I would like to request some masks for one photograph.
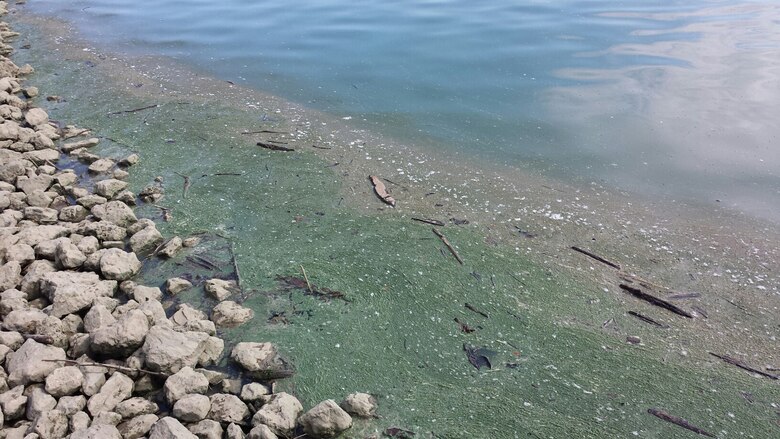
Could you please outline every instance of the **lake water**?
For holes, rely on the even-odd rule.
[[[598,179],[614,187],[670,199],[723,206],[774,221],[780,221],[780,125],[775,121],[780,109],[780,6],[774,2],[706,1],[625,2],[581,0],[525,1],[406,0],[346,2],[337,0],[272,2],[241,0],[210,1],[108,0],[52,1],[32,1],[29,7],[76,22],[86,37],[107,49],[169,56],[229,81],[261,89],[415,144],[466,154],[513,166],[530,164],[550,175],[572,179]]]

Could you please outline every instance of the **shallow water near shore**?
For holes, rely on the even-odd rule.
[[[706,350],[741,353],[759,364],[776,362],[777,275],[771,264],[777,261],[776,236],[770,226],[757,222],[741,230],[740,219],[721,211],[701,223],[689,224],[691,211],[663,204],[671,219],[658,218],[650,205],[594,185],[583,190],[531,174],[514,175],[512,192],[500,173],[451,163],[289,103],[224,84],[155,58],[121,60],[95,50],[85,51],[60,28],[26,28],[31,49],[18,51],[18,59],[36,65],[35,83],[47,94],[61,94],[66,101],[48,104],[51,117],[93,128],[102,139],[102,153],[120,156],[130,149],[141,153],[142,163],[132,170],[131,186],[136,192],[162,175],[167,195],[160,205],[171,209],[173,220],[160,226],[166,234],[219,233],[233,243],[245,291],[241,298],[258,312],[252,324],[224,333],[229,340],[275,340],[297,366],[297,376],[278,385],[299,395],[307,407],[325,398],[339,399],[351,391],[368,391],[379,396],[382,419],[356,424],[352,438],[390,426],[411,429],[423,437],[684,437],[689,433],[646,414],[647,408],[659,406],[717,434],[769,437],[778,431],[776,411],[780,396],[776,383],[759,379],[707,358]],[[658,283],[703,293],[704,297],[684,305],[704,307],[711,318],[688,321],[630,301],[619,290],[612,270],[567,253],[569,245],[584,243]],[[314,285],[345,293],[346,300],[323,301],[279,284],[277,276],[300,276],[302,265]],[[365,178],[369,169],[388,178],[400,207],[391,210],[374,197]],[[466,262],[461,267],[426,225],[410,221],[410,216],[436,217],[448,222],[442,230]],[[292,134],[273,137],[299,150],[291,154],[269,152],[253,145],[266,137],[241,132],[266,129]],[[464,344],[493,350],[492,370],[475,370],[464,353]],[[661,331],[624,313],[634,308],[672,327]],[[159,220],[160,209],[146,205],[139,212]],[[640,336],[644,343],[636,347],[625,343],[626,335]],[[180,173],[194,181],[185,198]],[[154,104],[159,107],[134,113],[107,115]],[[476,330],[465,334],[454,317]],[[448,218],[471,220],[460,227]],[[35,37],[46,31],[53,39]],[[468,303],[488,317],[463,306]]]

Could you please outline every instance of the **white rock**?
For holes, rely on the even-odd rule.
[[[11,331],[16,331],[22,333],[37,333],[38,329],[46,318],[46,314],[37,309],[32,308],[30,309],[20,309],[14,310],[8,313],[3,320],[2,325],[4,329]]]
[[[5,257],[6,262],[11,261],[15,261],[20,263],[20,265],[24,266],[35,260],[35,256],[34,249],[30,246],[26,244],[17,244],[9,246],[6,250]]]
[[[25,113],[24,118],[28,125],[33,127],[45,124],[49,122],[48,114],[43,110],[39,108],[31,108]]]
[[[123,315],[116,323],[106,326],[100,328],[91,333],[92,349],[96,352],[112,358],[118,358],[125,357],[133,352],[142,345],[146,336],[149,331],[149,324],[145,313],[138,310],[131,310]]]
[[[95,146],[99,144],[99,138],[91,138],[86,140],[68,143],[63,144],[61,148],[63,152],[71,152],[83,148],[90,148]]]
[[[256,427],[257,425],[262,424],[267,425],[275,434],[283,436],[289,436],[295,428],[298,417],[302,412],[303,408],[299,401],[295,397],[284,392],[280,392],[271,396],[268,402],[259,409],[252,419],[252,425]]]
[[[60,397],[55,408],[64,412],[68,416],[72,416],[76,413],[83,410],[86,406],[86,398],[82,395],[78,395],[74,396],[66,396]]]
[[[83,411],[78,411],[70,417],[69,425],[71,432],[77,432],[83,434],[88,429],[90,425],[91,419],[87,413]],[[79,437],[89,437],[97,439],[97,436],[80,436],[75,433],[70,438]],[[99,436],[102,437],[111,437],[109,436]]]
[[[103,385],[98,393],[89,398],[87,405],[88,411],[94,416],[103,411],[113,411],[120,402],[130,397],[133,389],[133,380],[120,372],[114,372],[110,378]]]
[[[41,207],[24,207],[24,215],[25,219],[41,224],[53,224],[57,223],[58,219],[58,211],[54,209]]]
[[[115,409],[116,412],[120,414],[123,418],[128,419],[137,417],[143,415],[156,413],[159,409],[157,404],[143,397],[133,397],[119,403]]]
[[[118,429],[121,434],[123,439],[136,439],[145,436],[151,429],[154,424],[158,421],[158,417],[154,414],[144,414],[122,423],[118,427]]]
[[[250,414],[248,406],[235,395],[227,394],[215,394],[210,396],[211,406],[211,410],[208,414],[209,419],[221,422],[230,423],[242,423]]]
[[[21,271],[21,264],[17,261],[9,261],[0,268],[0,291],[4,291],[8,289],[16,288],[22,280]]]
[[[129,241],[130,246],[133,251],[137,253],[148,253],[152,251],[163,242],[163,237],[156,227],[146,227],[132,235]]]
[[[260,383],[253,382],[244,385],[241,390],[240,396],[242,400],[251,402],[258,400],[262,397],[270,393],[269,389],[264,385]]]
[[[149,287],[140,285],[136,285],[132,290],[130,294],[134,300],[140,303],[145,302],[150,300],[159,301],[162,299],[162,291],[157,287]]]
[[[231,354],[231,358],[235,361],[252,376],[253,372],[261,372],[278,368],[278,353],[276,347],[271,343],[243,342],[236,344]]]
[[[205,419],[208,414],[211,407],[210,399],[207,396],[198,394],[189,394],[176,401],[173,407],[173,416],[184,422],[197,422]]]
[[[88,428],[76,431],[70,435],[70,439],[123,439],[123,437],[115,426],[108,424],[98,424],[100,425],[95,425]]]
[[[86,261],[86,255],[74,244],[69,240],[61,240],[58,245],[55,252],[55,263],[61,267],[67,269],[74,269],[79,267]]]
[[[200,439],[222,439],[224,431],[220,423],[209,419],[205,419],[189,426],[188,427],[189,431],[196,435]]]
[[[213,297],[220,301],[224,300],[231,295],[235,291],[236,287],[235,282],[218,279],[211,279],[206,281],[204,286],[207,293],[208,293]]]
[[[68,419],[64,412],[55,409],[47,411],[41,414],[29,428],[29,432],[37,434],[39,439],[61,439],[67,434],[68,428]]]
[[[88,171],[96,174],[108,172],[114,165],[114,161],[110,159],[106,158],[102,158],[90,164]]]
[[[90,334],[103,327],[115,324],[117,320],[113,316],[111,312],[103,304],[94,304],[84,317],[84,329]]]
[[[103,424],[115,426],[121,422],[122,418],[117,412],[102,411],[93,417],[91,425],[99,425]]]
[[[26,405],[28,400],[27,396],[23,394],[24,390],[24,385],[20,385],[0,394],[0,405],[6,421],[17,419],[21,417],[25,412]]]
[[[46,391],[55,397],[59,398],[67,395],[71,395],[80,390],[83,379],[83,374],[77,366],[64,366],[56,369],[45,378],[45,387]]]
[[[250,320],[254,317],[254,311],[249,308],[243,307],[237,303],[232,301],[223,301],[214,307],[212,312],[211,319],[217,326],[224,327],[234,327],[242,324]]]
[[[331,438],[352,427],[352,419],[347,413],[332,400],[326,400],[317,405],[301,416],[298,421],[303,428],[305,433],[313,438]]]
[[[167,399],[170,403],[174,403],[187,394],[202,394],[207,392],[209,387],[209,381],[203,374],[196,372],[190,367],[184,367],[174,374],[168,377],[164,385],[164,391]]]
[[[278,439],[278,436],[267,426],[263,424],[259,424],[250,430],[249,434],[247,435],[247,439]]]
[[[112,198],[118,193],[125,189],[128,185],[128,183],[120,180],[112,179],[107,179],[97,182],[95,185],[95,193],[108,199]]]
[[[166,281],[166,290],[170,295],[175,295],[183,291],[192,287],[194,285],[185,279],[179,278],[171,278]]]
[[[138,259],[135,253],[128,253],[119,249],[108,249],[103,254],[100,260],[100,268],[104,278],[116,280],[126,280],[137,274],[141,267],[141,263]]]
[[[171,417],[164,417],[156,422],[152,428],[149,435],[149,439],[197,439],[197,437],[193,434],[177,420]]]
[[[25,415],[28,420],[33,421],[45,412],[52,410],[56,407],[57,401],[53,396],[49,394],[39,385],[29,386],[26,392],[28,394],[28,398]]]
[[[218,363],[224,349],[224,340],[218,337],[210,336],[206,341],[204,345],[204,351],[199,357],[197,365],[204,367]]]
[[[166,373],[174,373],[187,366],[192,367],[196,366],[199,358],[205,348],[205,344],[209,337],[206,333],[189,331],[185,332],[177,332],[170,328],[160,327],[159,325],[152,328],[148,333],[142,349],[147,367],[151,370]]]
[[[41,344],[32,339],[28,339],[16,352],[7,354],[6,367],[8,374],[8,384],[13,387],[21,384],[25,385],[32,382],[43,382],[46,377],[60,366],[57,361],[43,361],[46,360],[63,360],[66,356],[65,352],[62,348]]]
[[[121,201],[110,201],[106,203],[97,205],[91,208],[91,213],[97,218],[111,222],[121,227],[127,227],[138,221],[136,216],[131,208]]]

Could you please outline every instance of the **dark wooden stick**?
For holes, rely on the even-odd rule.
[[[326,147],[320,146],[313,144],[312,143],[312,147],[317,149],[328,150],[333,149],[330,147]]]
[[[619,284],[620,288],[637,298],[644,300],[654,305],[668,310],[676,314],[689,318],[693,318],[692,314],[664,300],[644,292],[639,289],[623,284]]]
[[[455,249],[449,242],[445,236],[435,228],[432,228],[433,233],[437,235],[445,245],[460,264],[463,265],[464,263],[458,253]]]
[[[696,433],[702,435],[709,437],[716,437],[716,436],[698,427],[693,425],[685,419],[677,416],[672,415],[661,409],[655,408],[648,409],[648,413],[653,415],[667,422],[669,422]]]
[[[236,280],[238,288],[241,289],[241,278],[239,270],[239,268],[232,240],[230,243],[230,251],[233,263],[233,266],[236,273]]]
[[[295,149],[269,143],[261,142],[257,142],[257,145],[269,150],[276,151],[281,151],[288,152],[295,151],[293,150]]]
[[[486,318],[489,318],[488,314],[485,313],[479,310],[472,305],[467,302],[463,305],[468,309]]]
[[[191,185],[191,180],[189,176],[181,174],[177,172],[174,172],[178,175],[183,178],[184,181],[183,188],[182,198],[187,198],[187,196],[189,189]]]
[[[90,362],[80,362],[73,360],[62,359],[62,360],[47,359],[43,359],[42,361],[51,362],[63,362],[67,364],[71,364],[76,365],[82,367],[90,366],[97,367],[104,367],[126,372],[137,373],[141,373],[158,376],[164,377],[168,377],[168,375],[158,372],[143,369],[131,368],[127,367],[108,364],[104,363]]]
[[[134,113],[150,109],[159,107],[161,105],[159,104],[155,104],[147,106],[133,109],[129,110],[124,110],[113,112],[108,113],[108,115],[116,115],[121,114]]]
[[[288,134],[290,133],[276,131],[272,130],[259,130],[257,131],[244,131],[240,134],[246,135],[253,134]]]
[[[657,321],[651,318],[634,311],[628,311],[628,314],[633,316],[647,323],[649,323],[662,328],[667,328],[668,326]]]
[[[445,223],[441,221],[432,219],[428,219],[418,218],[412,217],[411,220],[412,220],[432,225],[437,226],[445,226]]]
[[[608,260],[589,251],[583,249],[576,246],[571,246],[571,249],[578,252],[583,254],[595,260],[605,264],[619,270],[621,269],[621,266]]]
[[[780,379],[778,376],[764,372],[760,370],[747,365],[744,363],[732,357],[726,355],[722,355],[711,352],[709,354],[727,363],[735,366],[747,371],[758,374],[765,377],[775,380]]]

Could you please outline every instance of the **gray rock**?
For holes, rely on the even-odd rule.
[[[343,400],[340,405],[346,412],[358,417],[365,418],[372,418],[376,416],[377,403],[376,398],[369,394],[365,393],[352,393]]]
[[[74,142],[66,143],[61,146],[61,150],[66,153],[67,153],[83,148],[90,148],[95,146],[99,144],[99,138],[91,138],[85,140]]]
[[[89,212],[86,208],[80,205],[73,205],[65,207],[59,211],[59,217],[60,221],[71,222],[76,223],[84,220],[88,216]]]
[[[30,108],[24,115],[24,119],[28,125],[33,127],[45,124],[49,122],[48,114],[43,110],[39,108]]]
[[[150,287],[137,285],[131,290],[130,294],[133,299],[139,303],[145,302],[151,300],[156,301],[160,301],[162,298],[162,291],[157,287]]]
[[[205,419],[211,408],[211,404],[208,396],[197,394],[189,394],[176,401],[173,407],[173,416],[184,422],[197,422]]]
[[[123,437],[115,426],[108,424],[99,424],[88,427],[90,428],[80,429],[71,433],[70,439],[123,439]]]
[[[119,424],[122,419],[121,415],[115,412],[102,411],[93,417],[92,424],[90,425],[99,425],[103,424],[115,426]]]
[[[177,311],[172,315],[170,319],[174,324],[178,325],[183,326],[190,321],[194,321],[207,320],[207,315],[203,312],[185,303],[177,305]]]
[[[91,212],[93,215],[101,220],[109,221],[121,227],[127,227],[138,221],[136,216],[130,207],[120,201],[110,201],[106,203],[97,205],[91,208]]]
[[[230,423],[241,423],[250,416],[250,412],[248,406],[235,395],[227,394],[215,394],[210,396],[211,405],[211,409],[208,415],[209,419],[221,422]]]
[[[79,250],[86,255],[89,255],[99,250],[100,249],[100,245],[99,241],[96,237],[92,236],[85,236],[76,244]]]
[[[13,350],[17,350],[24,342],[24,338],[19,332],[13,331],[0,331],[0,344],[8,347]]]
[[[302,412],[303,408],[299,401],[295,397],[284,392],[280,392],[271,396],[268,402],[257,411],[252,419],[252,425],[256,427],[260,424],[267,425],[276,435],[289,436],[295,428],[298,417]]]
[[[250,430],[249,434],[247,435],[247,439],[278,439],[278,436],[267,426],[263,424],[259,424]]]
[[[84,317],[84,329],[90,334],[101,328],[115,324],[117,321],[106,307],[101,304],[94,304]]]
[[[40,243],[46,241],[50,241],[67,235],[71,232],[68,228],[58,225],[38,225],[40,226],[29,227],[22,230],[16,235],[19,237],[18,243],[24,243],[34,247]]]
[[[298,421],[303,428],[305,433],[313,438],[332,438],[338,435],[352,426],[352,419],[347,413],[332,400],[326,400],[317,405],[301,416]]]
[[[8,289],[1,293],[0,294],[0,316],[4,316],[15,310],[23,310],[30,307],[26,298],[26,294],[16,289]]]
[[[76,201],[79,205],[86,209],[91,209],[95,206],[107,203],[108,200],[104,197],[98,195],[90,194],[82,197],[77,197]]]
[[[133,380],[120,372],[114,372],[110,378],[103,385],[98,393],[89,398],[87,405],[88,411],[94,416],[103,411],[113,411],[120,402],[130,397],[133,389]]]
[[[86,398],[82,395],[78,395],[74,396],[66,396],[60,397],[55,408],[64,412],[68,416],[72,416],[76,413],[83,410],[86,406]]]
[[[140,155],[134,153],[132,154],[131,154],[119,161],[119,165],[124,167],[128,167],[137,164],[140,159]]]
[[[34,334],[38,332],[38,329],[46,319],[46,314],[37,309],[31,308],[29,309],[20,309],[14,310],[8,313],[3,320],[2,325],[4,329],[11,331],[16,331],[21,333]]]
[[[64,412],[55,409],[44,412],[38,417],[30,427],[28,431],[37,434],[40,439],[61,439],[67,434],[68,428],[68,419]]]
[[[58,245],[55,252],[55,263],[61,267],[67,269],[74,269],[80,267],[86,260],[86,255],[74,244],[69,240],[61,240]]]
[[[35,254],[34,249],[30,246],[26,244],[17,244],[9,246],[6,250],[5,257],[6,262],[13,261],[19,262],[21,266],[26,266],[31,262],[35,260]]]
[[[26,406],[28,400],[27,396],[23,394],[24,390],[24,385],[20,385],[0,394],[0,405],[6,421],[17,419],[24,415]]]
[[[207,392],[209,387],[209,381],[203,374],[196,372],[190,367],[184,367],[168,378],[164,385],[164,391],[167,399],[170,403],[174,403],[183,397],[188,394],[203,394]]]
[[[83,374],[77,366],[64,366],[56,369],[45,378],[45,388],[47,392],[55,397],[59,398],[67,395],[71,395],[80,390],[83,379]]]
[[[38,190],[35,190],[29,194],[27,198],[27,202],[29,206],[46,208],[50,207],[53,200],[49,193]]]
[[[8,380],[9,385],[13,387],[21,384],[25,385],[32,382],[43,382],[46,377],[60,366],[58,362],[48,360],[63,360],[66,356],[65,352],[62,348],[41,344],[32,339],[28,339],[15,353],[9,353],[6,362],[6,368],[9,375]]]
[[[260,383],[255,382],[244,385],[241,390],[240,397],[243,400],[249,402],[256,401],[260,399],[264,396],[269,394],[270,390],[264,385]]]
[[[234,423],[228,425],[226,432],[226,439],[244,439],[245,437],[244,433],[240,426]]]
[[[192,367],[197,365],[199,357],[204,352],[206,341],[210,338],[207,334],[200,332],[177,332],[170,328],[165,328],[158,325],[150,329],[143,346],[143,350],[147,367],[151,370],[166,373],[174,373],[187,366]]]
[[[140,254],[152,252],[153,250],[163,242],[163,237],[159,231],[155,227],[145,227],[131,236],[129,243],[132,250]]]
[[[95,193],[108,199],[113,198],[116,194],[125,189],[128,185],[128,183],[120,180],[112,179],[107,179],[97,182],[95,185]]]
[[[114,165],[114,161],[110,159],[106,158],[102,158],[90,164],[88,171],[92,173],[98,174],[108,172]]]
[[[126,280],[137,274],[141,267],[141,263],[138,259],[135,253],[128,253],[118,249],[108,249],[102,256],[100,260],[100,269],[104,277],[115,280]]]
[[[232,295],[236,288],[235,282],[218,279],[210,279],[205,282],[204,286],[207,293],[213,297],[220,301],[224,300],[231,295]]]
[[[232,301],[223,301],[214,307],[212,312],[211,319],[218,327],[234,327],[242,324],[250,320],[254,317],[254,311],[249,308],[243,307],[237,303]]]
[[[22,279],[19,289],[27,295],[28,300],[34,300],[40,296],[40,280],[44,274],[56,271],[56,268],[53,262],[46,260],[36,260],[28,265],[26,268],[26,273]]]
[[[213,321],[206,320],[189,320],[183,325],[180,326],[189,331],[197,331],[204,332],[213,337],[216,333],[216,327]]]
[[[161,303],[157,301],[153,300],[148,300],[150,301],[143,302],[139,304],[138,310],[142,311],[146,316],[149,322],[150,327],[156,325],[163,325],[167,323],[167,317]]]
[[[197,437],[193,434],[177,420],[171,417],[164,417],[156,422],[152,428],[149,435],[149,439],[197,439]]]
[[[82,436],[85,432],[89,428],[91,420],[89,416],[86,412],[82,411],[78,411],[70,417],[69,425],[70,429],[74,433],[70,438],[83,438],[87,437],[96,439],[106,437],[112,437],[110,436]]]
[[[189,426],[188,427],[189,431],[194,434],[200,439],[222,439],[224,431],[220,423],[212,420],[205,419]]]
[[[25,219],[41,224],[53,224],[57,223],[58,219],[58,211],[54,209],[42,207],[24,207],[24,215]]]
[[[116,323],[99,328],[91,333],[92,349],[96,352],[108,357],[115,358],[125,357],[140,347],[143,343],[147,333],[149,332],[149,326],[147,317],[142,311],[136,310],[131,310],[122,316]]]
[[[157,404],[145,398],[139,397],[133,397],[121,402],[116,406],[115,411],[121,415],[124,419],[134,418],[143,415],[156,413],[159,409]]]
[[[69,241],[69,238],[64,237],[60,237],[55,239],[41,242],[34,248],[36,256],[54,261],[57,248],[61,241]]]
[[[96,395],[102,388],[106,381],[107,368],[99,366],[83,366],[82,370],[84,377],[82,384],[82,392],[88,397]],[[88,357],[82,357],[83,362],[93,362]]]
[[[152,428],[154,424],[158,421],[158,417],[154,414],[143,414],[120,424],[119,423],[118,429],[121,434],[123,439],[136,439],[145,436]]]
[[[256,373],[261,373],[265,371],[279,369],[279,359],[278,352],[275,346],[271,343],[242,342],[237,344],[232,351],[231,358],[235,361],[251,376]]]
[[[28,394],[28,398],[25,415],[28,420],[33,421],[45,412],[52,410],[56,407],[57,401],[53,396],[44,391],[44,389],[39,385],[29,386],[26,392]]]
[[[169,294],[174,295],[193,287],[192,283],[185,279],[179,278],[171,278],[166,281],[166,290]]]
[[[204,344],[204,349],[199,358],[197,364],[203,367],[218,363],[224,349],[224,340],[218,337],[210,336]]]
[[[0,291],[4,291],[8,289],[16,288],[22,280],[21,271],[21,264],[17,261],[9,261],[0,268]]]
[[[157,254],[162,257],[171,258],[175,256],[182,248],[182,241],[180,237],[176,236],[168,240],[158,252]]]
[[[52,176],[44,174],[40,175],[36,175],[32,177],[22,176],[17,177],[16,182],[17,188],[26,194],[29,194],[36,190],[45,191],[49,189],[54,180]]]
[[[51,315],[59,317],[78,312],[90,306],[99,297],[109,297],[113,295],[116,289],[116,281],[101,281],[98,276],[93,273],[61,272],[44,273],[40,281],[40,291],[52,301],[52,308]]]
[[[156,227],[156,224],[151,220],[147,218],[142,218],[133,224],[127,227],[127,231],[129,235],[133,235],[147,227]]]

